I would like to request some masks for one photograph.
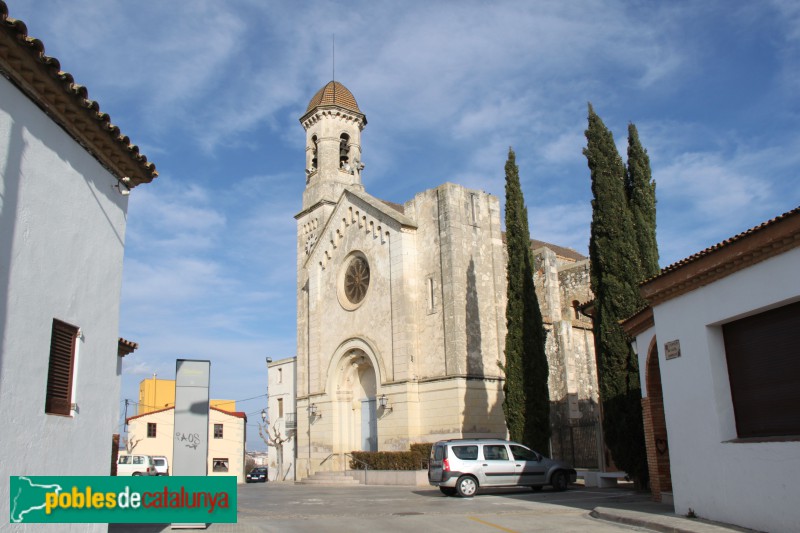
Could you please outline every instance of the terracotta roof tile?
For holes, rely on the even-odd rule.
[[[558,256],[575,261],[579,261],[587,259],[587,257],[572,249],[564,247],[543,241],[532,239],[530,241],[530,247],[531,251],[535,250],[542,247],[546,247],[553,251]],[[506,244],[506,233],[504,230],[501,234],[502,242]]]
[[[553,251],[558,256],[576,261],[587,259],[587,257],[572,249],[549,243],[542,241],[531,239],[531,251],[542,247],[546,247]]]
[[[340,83],[332,80],[319,90],[312,98],[307,107],[306,113],[319,106],[325,106],[334,105],[362,114],[353,95],[345,86]]]
[[[800,206],[743,232],[674,263],[664,268],[655,276],[644,281],[643,284],[698,260],[716,251],[731,245],[767,227],[775,224],[782,220],[796,215],[800,215]]]
[[[108,114],[101,112],[98,102],[89,99],[87,88],[77,84],[70,73],[62,71],[58,59],[46,55],[42,41],[29,36],[25,23],[9,17],[7,5],[0,0],[0,71],[68,133],[119,179],[131,177],[130,187],[149,182],[158,176],[155,165],[149,161],[111,121]]]
[[[792,210],[664,268],[659,274],[641,283],[640,290],[643,297],[652,305],[665,301],[715,281],[743,269],[800,246],[800,207]]]
[[[211,406],[210,409],[239,418],[241,418],[245,420],[246,421],[247,420],[246,413],[237,411],[235,412],[225,410],[215,407]]]
[[[139,347],[137,343],[127,340],[123,338],[119,337],[118,342],[118,356],[121,357],[128,355],[134,351]]]
[[[174,410],[175,409],[174,405],[169,407],[136,415],[127,418],[126,421],[128,423],[132,420],[140,418],[145,416],[163,412],[170,410]],[[234,412],[228,411],[211,406],[210,409],[216,411],[232,416],[243,419],[247,421],[246,413],[242,412]]]

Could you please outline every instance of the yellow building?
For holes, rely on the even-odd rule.
[[[141,381],[139,391],[139,397],[137,411],[137,415],[141,415],[155,411],[164,409],[175,406],[175,380],[157,379],[155,375],[151,378],[148,378]],[[214,407],[231,412],[236,411],[236,402],[232,400],[210,399],[210,407]]]

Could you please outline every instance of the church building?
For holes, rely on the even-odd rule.
[[[349,89],[333,80],[314,95],[300,121],[306,133],[305,186],[297,224],[297,474],[300,478],[320,470],[342,470],[348,460],[345,454],[354,450],[407,450],[411,443],[462,437],[507,437],[502,403],[506,288],[506,258],[497,196],[449,183],[421,192],[401,206],[367,194],[361,181],[362,161],[361,132],[368,122]],[[579,379],[562,380],[576,392]],[[558,282],[558,267],[553,258],[554,280]]]

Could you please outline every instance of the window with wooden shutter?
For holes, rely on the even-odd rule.
[[[54,318],[52,328],[51,345],[49,362],[45,409],[46,413],[70,416],[71,406],[75,352],[79,328],[58,320]]]
[[[800,343],[800,302],[791,304],[723,325],[723,332],[738,438],[791,437],[800,435],[800,361],[798,350]]]

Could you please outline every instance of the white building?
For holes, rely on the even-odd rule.
[[[245,482],[246,413],[227,411],[211,406],[209,412],[207,475],[236,476],[238,484]],[[173,462],[173,446],[192,445],[178,441],[174,436],[174,407],[149,412],[127,418],[128,432],[126,453],[161,456],[167,457],[171,473]]]
[[[641,290],[650,307],[624,322],[627,333],[635,336],[635,349],[638,353],[651,483],[656,500],[672,493],[676,514],[694,513],[700,517],[769,532],[800,532],[800,512],[795,486],[800,476],[800,356],[800,207],[675,264],[642,285]]]
[[[268,416],[267,421],[269,437],[275,443],[282,442],[281,446],[268,446],[268,454],[269,480],[295,480],[297,433],[297,421],[295,409],[296,401],[296,358],[292,357],[268,363]]]
[[[118,433],[121,357],[130,345],[119,345],[119,310],[129,190],[158,176],[154,167],[88,98],[86,89],[75,84],[71,75],[61,71],[57,60],[47,57],[40,42],[27,36],[25,25],[8,17],[6,5],[0,1],[0,226],[0,396],[0,449],[3,455],[0,468],[0,516],[9,517],[8,478],[13,475],[109,475],[113,433]],[[63,524],[60,530],[105,531],[106,525]]]

